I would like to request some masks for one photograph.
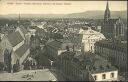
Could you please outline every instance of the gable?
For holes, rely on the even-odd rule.
[[[8,40],[12,45],[13,48],[15,46],[24,40],[20,33],[17,31],[8,35],[7,36]]]
[[[19,48],[15,51],[15,52],[19,58],[23,56],[29,48],[29,46],[25,44],[24,44]]]

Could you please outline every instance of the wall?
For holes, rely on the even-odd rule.
[[[118,79],[118,71],[115,70],[115,71],[106,72],[102,73],[91,74],[94,78],[95,74],[97,76],[97,80],[95,81],[117,81]],[[106,79],[102,79],[102,74],[106,74]],[[110,77],[112,72],[113,74],[114,72],[114,77],[112,78]]]
[[[103,34],[99,35],[101,34],[97,35],[97,34],[94,36],[89,35],[91,36],[88,38],[82,39],[82,41],[84,44],[84,51],[86,52],[91,51],[89,52],[94,52],[94,44],[98,41],[103,40],[101,39],[105,39],[106,38],[101,35]],[[83,37],[84,38],[84,34]]]
[[[30,53],[30,52],[29,48],[23,55],[20,59],[19,62],[21,66],[23,62],[27,57]]]
[[[18,44],[17,45],[13,47],[13,51],[15,51],[24,44],[24,40]]]
[[[127,68],[126,69],[127,59],[127,53],[123,52],[120,51],[115,48],[112,49],[108,48],[113,46],[112,45],[108,45],[108,47],[103,47],[101,44],[96,44],[95,47],[95,53],[99,54],[99,55],[108,60],[113,64],[111,65],[115,65],[118,66],[119,70],[125,71]],[[106,45],[107,45],[107,44],[106,43]],[[121,49],[121,48],[120,47],[120,49]],[[122,63],[123,63],[123,64],[122,65]]]

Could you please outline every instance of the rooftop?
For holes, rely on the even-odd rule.
[[[20,27],[20,28],[23,33],[23,34],[27,34],[27,29],[23,28],[25,27]]]
[[[7,37],[9,41],[12,45],[14,47],[15,46],[24,40],[20,33],[17,31],[15,32],[14,32],[10,34],[7,35]]]
[[[71,42],[70,41],[60,40],[54,40],[46,44],[49,46],[58,50],[60,49],[64,49],[62,50],[66,49],[66,46],[69,46],[69,48],[73,46]]]
[[[29,46],[25,44],[24,44],[14,52],[20,57],[22,57],[24,54],[29,48]]]
[[[117,70],[117,68],[111,65],[111,63],[99,56],[95,54],[89,54],[91,55],[86,55],[85,60],[85,61],[87,65],[88,67],[89,65],[89,69],[91,73],[99,73],[104,72],[113,71]]]
[[[76,66],[82,70],[86,70],[86,67],[88,67],[90,72],[93,73],[101,73],[103,72],[114,71],[118,69],[116,68],[115,67],[111,65],[111,63],[106,60],[105,60],[101,57],[95,54],[88,54],[82,55],[82,53],[78,55],[77,56],[76,52],[66,51],[67,52],[63,52],[60,56],[69,61],[70,61]]]
[[[106,43],[107,45],[111,45],[109,47],[112,49],[115,49],[115,48],[118,49],[120,51],[121,50],[126,52],[127,50],[127,42],[123,43],[122,43],[115,41],[106,40],[102,40],[96,43],[97,44],[103,44],[105,48]],[[114,48],[112,47],[116,47]],[[108,47],[108,46],[107,46],[107,47]]]

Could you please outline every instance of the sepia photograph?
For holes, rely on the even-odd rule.
[[[128,81],[127,54],[127,29],[128,31],[127,24],[127,0],[89,0],[44,0],[0,0],[0,81],[92,81],[104,81],[102,82],[108,81],[112,82],[113,81]]]

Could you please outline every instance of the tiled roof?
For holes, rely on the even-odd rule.
[[[64,53],[63,51],[59,57],[61,57],[65,60],[69,61],[73,64],[71,65],[77,66],[77,68],[84,70],[85,70],[83,64],[82,65],[82,60],[80,60],[84,58],[80,57],[80,54],[79,57],[77,57],[75,56],[79,54],[78,53],[70,51],[65,51]]]
[[[66,39],[72,42],[73,43],[77,44],[81,44],[83,36],[84,35],[78,34],[74,34],[76,35],[71,34],[71,35],[65,38]]]
[[[97,55],[96,54],[88,55],[86,56],[86,59],[85,59],[86,61],[85,62],[88,62],[89,65],[91,65],[89,66],[89,69],[91,73],[101,73],[101,72],[113,71],[113,70],[117,70],[117,68],[111,65],[111,63]],[[89,62],[91,62],[89,63]],[[87,61],[88,60],[88,61]],[[87,63],[86,64],[87,64]]]
[[[20,57],[22,57],[24,54],[29,48],[29,46],[25,44],[24,44],[14,52]]]
[[[57,41],[53,40],[54,41],[49,42],[47,45],[58,50],[59,49],[61,48],[62,42]]]
[[[74,56],[76,54],[74,52],[70,51],[64,51],[66,52],[62,52],[61,55],[62,56],[67,55]]]
[[[116,23],[118,19],[109,19],[108,22],[109,25],[112,26]]]
[[[22,40],[23,42],[23,39],[19,32],[17,31],[18,32],[14,32],[12,33],[7,35],[7,37],[9,41],[12,45],[13,47],[20,43]]]
[[[23,28],[25,27],[20,27],[21,30],[23,34],[27,34],[27,29]]]
[[[100,40],[100,41],[95,43],[95,45],[99,45],[98,46],[102,45],[102,47],[106,47],[111,49],[118,49],[120,51],[126,52],[127,50],[127,43],[117,43],[112,41],[104,40]],[[107,47],[107,45],[108,45],[108,46]],[[115,48],[113,48],[113,47],[114,47]]]
[[[64,50],[66,49],[66,46],[69,46],[69,48],[73,46],[73,44],[69,41],[58,40],[54,40],[50,42],[47,44],[47,45],[51,47],[56,49],[57,50],[61,49]]]
[[[74,57],[75,53],[71,51],[65,51],[64,53],[63,51],[59,57],[65,59],[63,60],[71,61],[72,61],[72,60]]]

